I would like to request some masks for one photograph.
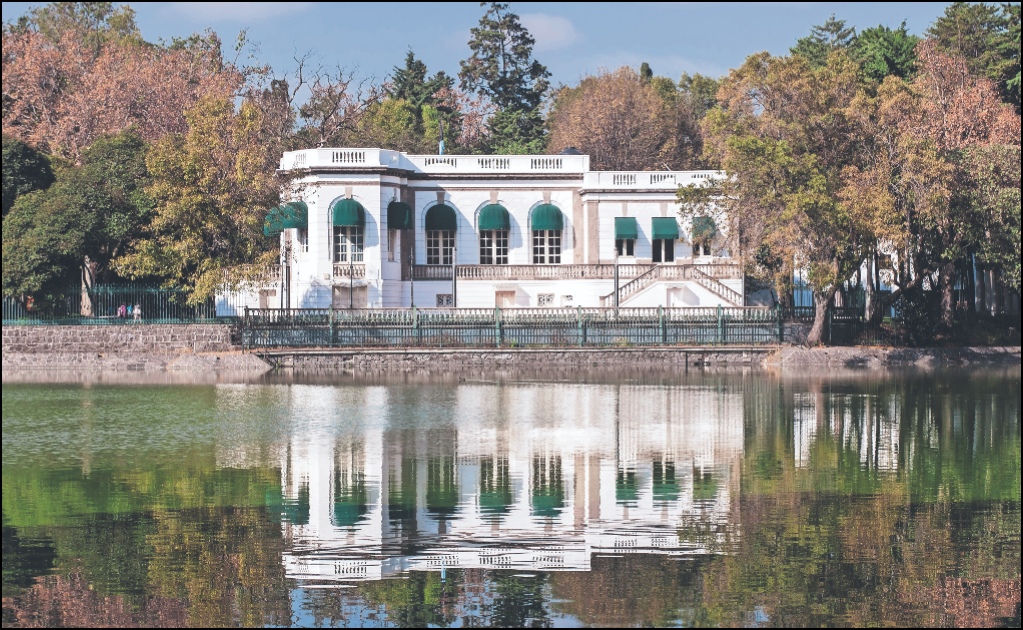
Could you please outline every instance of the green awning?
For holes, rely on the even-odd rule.
[[[483,207],[480,211],[478,228],[480,231],[487,230],[510,230],[510,219],[509,214],[506,208],[499,204],[490,204]]]
[[[332,220],[334,226],[353,227],[365,227],[365,210],[361,204],[353,199],[339,199],[332,205]]]
[[[389,203],[387,208],[388,216],[387,224],[389,229],[402,230],[412,229],[414,224],[413,217],[413,210],[408,204],[398,201],[393,201]]]
[[[615,239],[618,240],[638,239],[638,226],[635,217],[615,217]]]
[[[269,236],[275,236],[285,229],[294,228],[308,228],[308,206],[302,201],[293,201],[278,206],[271,209],[266,216],[264,223],[264,235]]]
[[[560,209],[556,206],[552,204],[542,204],[533,210],[531,223],[533,231],[546,230],[563,230],[563,215]]]
[[[714,239],[717,233],[716,225],[713,219],[709,217],[701,216],[703,217],[695,217],[692,222],[692,239],[695,241],[704,241]]]
[[[425,219],[425,230],[430,231],[438,230],[453,231],[457,231],[457,220],[455,210],[446,204],[439,204],[432,207],[427,211]]]
[[[679,238],[679,230],[677,221],[672,217],[657,217],[652,219],[652,239],[660,239],[675,240]]]

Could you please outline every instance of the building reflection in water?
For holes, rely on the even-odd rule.
[[[284,560],[288,577],[320,581],[377,579],[409,570],[510,567],[543,570],[588,570],[593,555],[638,552],[682,555],[714,551],[723,542],[704,536],[692,541],[678,533],[692,526],[701,531],[724,531],[734,515],[743,439],[743,394],[707,387],[544,385],[479,383],[448,387],[346,388],[300,385],[288,388],[294,415],[286,445],[279,449],[284,493],[283,524],[289,548]]]

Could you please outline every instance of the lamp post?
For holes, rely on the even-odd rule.
[[[452,307],[457,309],[457,244],[452,249],[452,266],[451,270],[452,276],[451,282],[452,292]]]
[[[620,272],[619,271],[619,255],[617,251],[616,252],[614,266],[614,290],[613,295],[614,297],[613,302],[615,310],[615,316],[617,317],[618,313],[620,296],[619,295]]]

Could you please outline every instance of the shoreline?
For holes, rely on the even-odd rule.
[[[675,373],[691,370],[844,371],[867,373],[887,369],[930,370],[948,368],[1021,368],[1021,347],[967,347],[923,348],[757,346],[751,347],[709,347],[489,349],[469,348],[427,349],[282,349],[260,352],[224,351],[157,353],[122,352],[72,353],[55,351],[31,352],[3,352],[2,382],[46,382],[48,373],[77,374],[88,380],[89,375],[136,375],[143,381],[158,375],[167,382],[190,382],[194,380],[257,380],[271,374],[315,375],[348,374],[441,375],[504,373],[517,373],[522,375],[576,373],[609,374],[626,372]]]

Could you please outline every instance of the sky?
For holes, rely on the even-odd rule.
[[[935,2],[891,3],[603,3],[511,2],[510,6],[536,40],[533,56],[550,69],[552,85],[574,85],[585,76],[626,65],[636,68],[645,60],[657,75],[678,79],[683,72],[719,77],[741,64],[748,55],[765,50],[781,56],[814,25],[823,23],[831,14],[860,29],[882,25],[896,29],[904,20],[910,33],[921,35],[949,3]],[[456,3],[428,2],[416,3],[210,2],[150,2],[132,4],[143,37],[149,41],[168,40],[211,28],[230,44],[242,29],[256,46],[256,59],[272,66],[280,77],[294,68],[294,58],[309,54],[314,62],[330,70],[340,66],[362,78],[382,80],[402,64],[409,47],[434,72],[441,70],[457,77],[459,62],[470,54],[467,42],[484,11],[476,2]],[[37,2],[2,2],[3,22],[14,21]]]

